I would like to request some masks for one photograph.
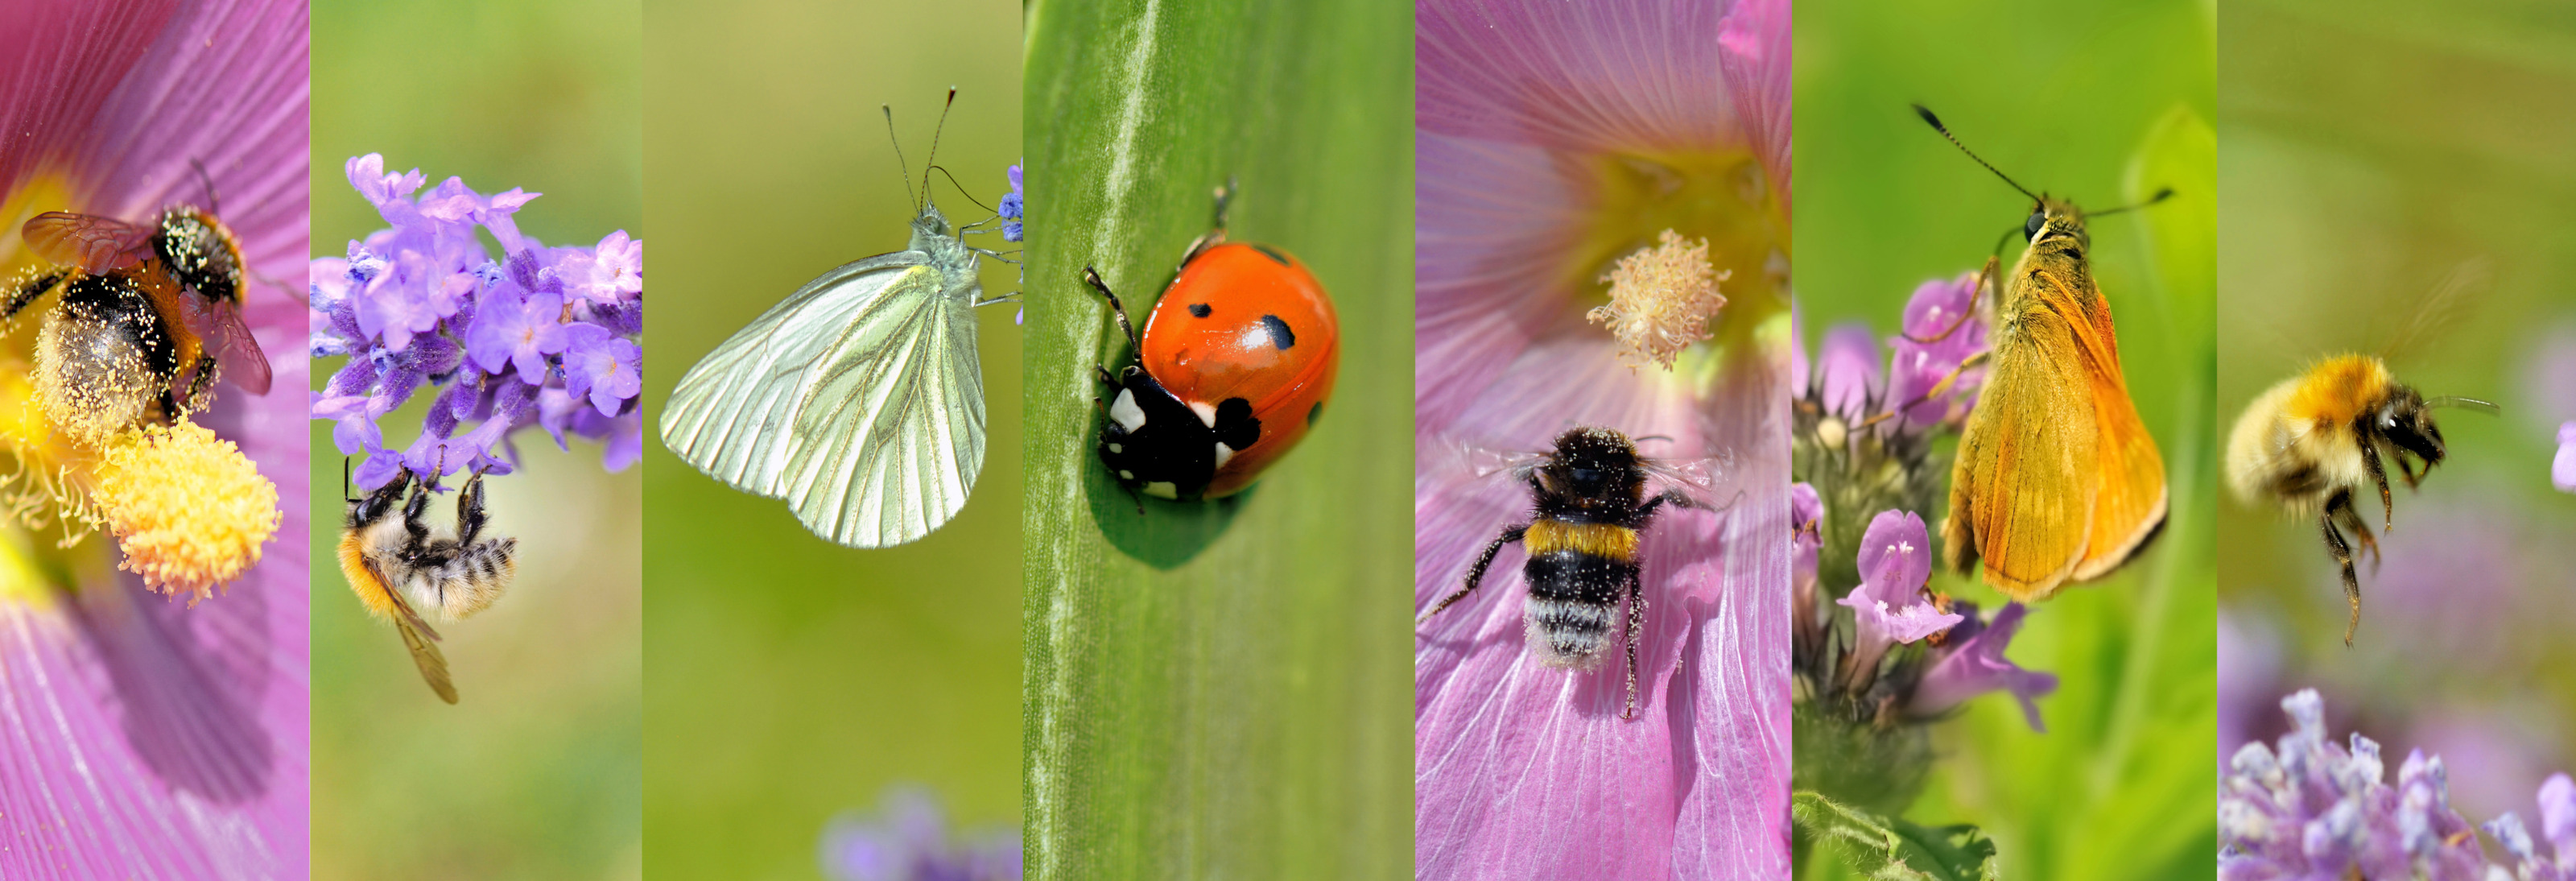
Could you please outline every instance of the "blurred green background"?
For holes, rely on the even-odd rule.
[[[641,876],[640,480],[637,471],[603,474],[597,444],[576,443],[571,454],[559,453],[540,431],[518,436],[528,468],[486,484],[495,531],[519,537],[519,571],[510,596],[472,620],[441,629],[462,703],[448,707],[428,691],[390,627],[370,619],[344,585],[334,559],[343,480],[327,422],[313,423],[313,861],[315,878],[629,879]],[[341,255],[348,241],[385,225],[342,174],[347,157],[381,151],[390,170],[420,168],[433,184],[454,174],[485,193],[520,187],[545,194],[516,216],[522,230],[550,244],[589,244],[616,228],[647,238],[642,222],[639,77],[640,10],[632,1],[323,2],[313,8],[313,245],[316,255]],[[415,437],[421,401],[385,424],[389,440]],[[315,364],[317,388],[341,362],[336,357]]]
[[[1030,301],[1027,335],[1026,708],[1028,814],[1024,847],[1031,878],[1401,878],[1411,875],[1412,738],[1409,651],[1412,322],[1412,15],[1409,5],[1362,0],[1300,3],[1032,4],[1028,18]],[[1117,365],[1127,349],[1101,299],[1080,283],[1081,267],[1095,265],[1141,323],[1189,241],[1210,226],[1211,189],[1232,177],[1241,184],[1229,221],[1234,240],[1272,243],[1303,260],[1335,300],[1342,349],[1339,382],[1316,427],[1250,491],[1219,502],[1132,501],[1106,473],[1093,448],[1101,420],[1093,365]]]
[[[2392,760],[2419,746],[2446,759],[2455,804],[2476,823],[2509,809],[2531,819],[2534,793],[2546,773],[2576,768],[2576,648],[2564,626],[2576,613],[2576,577],[2560,556],[2576,523],[2576,498],[2552,490],[2547,478],[2557,424],[2576,416],[2576,129],[2576,10],[2556,2],[2405,3],[2232,0],[2222,18],[2221,169],[2228,247],[2219,266],[2231,296],[2222,303],[2217,405],[2225,431],[2252,397],[2321,356],[2346,351],[2385,355],[2399,378],[2427,395],[2465,395],[2499,402],[2501,418],[2463,410],[2437,412],[2450,456],[2414,493],[2395,483],[2394,528],[2382,536],[2383,565],[2361,567],[2362,621],[2352,649],[2341,643],[2347,607],[2314,523],[2227,500],[2220,504],[2222,756],[2249,738],[2276,738],[2283,726],[2278,698],[2303,686],[2321,690],[2336,738],[2352,728],[2378,740]],[[2468,260],[2484,260],[2490,283],[2471,289],[2447,322],[2402,351],[2387,351],[2445,276]],[[2364,505],[2365,519],[2379,532],[2377,505]]]
[[[2067,590],[2034,609],[2008,655],[2022,667],[2058,674],[2060,690],[2038,701],[2048,732],[2032,732],[2008,695],[1978,698],[1956,719],[1935,725],[1932,783],[1905,816],[1921,824],[1976,823],[1998,842],[2004,878],[2206,878],[2214,856],[2212,507],[2217,477],[2211,412],[2213,260],[2216,12],[2208,2],[1913,2],[1886,4],[1801,4],[1795,30],[1795,282],[1809,351],[1832,324],[1864,320],[1885,340],[1917,283],[1977,269],[2004,231],[2019,228],[2031,204],[1938,137],[1907,106],[1927,104],[1972,148],[2025,185],[2100,211],[2174,186],[2173,200],[2143,212],[2092,222],[2096,279],[2115,310],[2126,382],[2168,466],[2171,518],[2155,545],[2111,579]],[[2004,598],[1973,580],[1940,574],[1931,586],[1996,610]],[[2022,245],[2016,236],[2001,255],[2008,266]]]
[[[1020,331],[1007,304],[978,310],[990,433],[983,473],[959,517],[921,541],[892,549],[849,550],[810,535],[780,502],[732,491],[670,455],[647,428],[648,677],[645,846],[655,878],[820,878],[816,849],[826,820],[841,810],[874,811],[888,783],[917,782],[937,792],[960,825],[1017,824],[1020,810]],[[710,349],[812,277],[848,261],[903,248],[911,215],[904,174],[918,188],[947,88],[959,88],[936,158],[975,199],[992,206],[1007,189],[1005,168],[1020,157],[1020,11],[1014,3],[648,3],[644,69],[649,207],[662,238],[654,260],[656,337],[642,397],[657,416],[679,377]],[[942,208],[961,223],[988,217],[942,175],[931,187]],[[1014,267],[987,262],[982,277],[988,297],[1018,290]],[[892,105],[908,169],[899,166],[880,105]],[[1008,249],[994,234],[974,243]]]

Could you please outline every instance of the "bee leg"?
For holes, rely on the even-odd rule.
[[[1122,304],[1093,267],[1086,266],[1083,275],[1084,281],[1100,293],[1107,301],[1112,308],[1121,329],[1130,341],[1132,350],[1141,356],[1141,341],[1123,308]]]
[[[1638,655],[1637,642],[1642,637],[1646,602],[1643,597],[1640,572],[1632,566],[1627,574],[1626,585],[1629,609],[1623,635],[1626,646],[1626,705],[1621,718],[1630,720],[1635,717],[1638,675]]]
[[[2331,556],[2340,566],[2342,579],[2350,610],[2350,616],[2344,640],[2349,648],[2357,629],[2360,605],[2360,594],[2352,550],[2335,524],[2339,511],[2349,511],[2351,505],[2348,491],[2338,490],[2320,515],[2320,526]]]
[[[69,276],[69,271],[59,270],[29,276],[8,293],[5,303],[0,303],[0,321],[12,320],[32,302],[64,281]]]
[[[188,386],[186,397],[183,405],[188,413],[203,409],[210,402],[207,396],[212,388],[216,372],[216,359],[210,354],[199,358],[195,365],[195,369]]]
[[[2383,530],[2393,530],[2393,502],[2387,476],[2375,444],[2365,440],[2359,447],[2366,471],[2376,484],[2383,507]],[[2369,540],[2368,533],[2364,531],[2365,544],[2371,546],[2376,560],[2375,542]],[[2398,462],[2402,473],[2407,467],[2406,461],[2400,456]],[[2407,481],[2412,488],[2414,481],[2410,474]]]
[[[485,509],[481,470],[477,469],[462,488],[457,504],[457,542],[461,547],[473,544],[480,531],[488,522],[488,515]]]
[[[1447,596],[1417,620],[1417,624],[1425,622],[1432,616],[1479,587],[1482,579],[1501,548],[1507,544],[1522,541],[1530,524],[1520,524],[1508,528],[1489,543],[1482,551],[1461,588]]]
[[[415,479],[411,493],[403,508],[405,529],[409,537],[406,550],[416,549],[427,541],[428,529],[423,520],[430,497],[428,488],[430,482],[425,479]]]

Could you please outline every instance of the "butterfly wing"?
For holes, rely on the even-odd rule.
[[[985,418],[970,303],[977,285],[950,288],[920,252],[906,251],[852,262],[816,278],[714,350],[684,376],[660,419],[663,441],[673,452],[716,479],[745,491],[786,500],[817,535],[857,548],[911,542],[944,523],[960,508],[982,464]]]
[[[2050,595],[2073,573],[2087,546],[2099,473],[2094,392],[2082,362],[2084,354],[2069,320],[2039,297],[2019,296],[1994,337],[1991,373],[1965,426],[1954,465],[1949,514],[1942,527],[1946,559],[1959,571],[1982,559],[1984,581],[2017,600],[2036,600]]]
[[[787,469],[781,479],[789,503],[809,530],[852,547],[880,547],[913,541],[946,523],[962,507],[983,462],[986,420],[972,303],[981,287],[969,280],[962,291],[945,286],[941,272],[921,266],[890,283],[878,306],[853,323],[819,363],[817,380],[797,414]]]
[[[2105,575],[2126,561],[2160,529],[2167,514],[2168,492],[2161,455],[2129,396],[2118,357],[2116,338],[2107,301],[2096,295],[2084,319],[2069,323],[2083,356],[2084,380],[2090,388],[2097,434],[2098,487],[2091,513],[2088,545],[2070,578],[2084,582]]]
[[[55,264],[77,266],[88,272],[103,272],[137,264],[150,256],[151,228],[111,218],[60,211],[47,211],[30,218],[22,227],[22,235],[28,246],[40,256]]]

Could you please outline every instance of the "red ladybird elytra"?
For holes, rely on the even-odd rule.
[[[1155,305],[1140,338],[1118,299],[1091,267],[1084,279],[1108,300],[1131,344],[1135,360],[1116,374],[1099,370],[1110,395],[1098,453],[1118,482],[1132,491],[1167,499],[1219,498],[1241,491],[1302,438],[1321,413],[1338,373],[1338,323],[1329,296],[1299,260],[1268,245],[1226,242],[1224,220],[1229,188],[1217,189],[1215,227],[1192,243],[1176,276]]]

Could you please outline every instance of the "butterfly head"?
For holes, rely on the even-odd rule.
[[[2036,202],[2025,224],[2024,233],[2027,241],[2034,246],[2061,239],[2070,239],[2079,247],[2089,247],[2089,239],[2083,211],[2069,201],[2043,195]]]

